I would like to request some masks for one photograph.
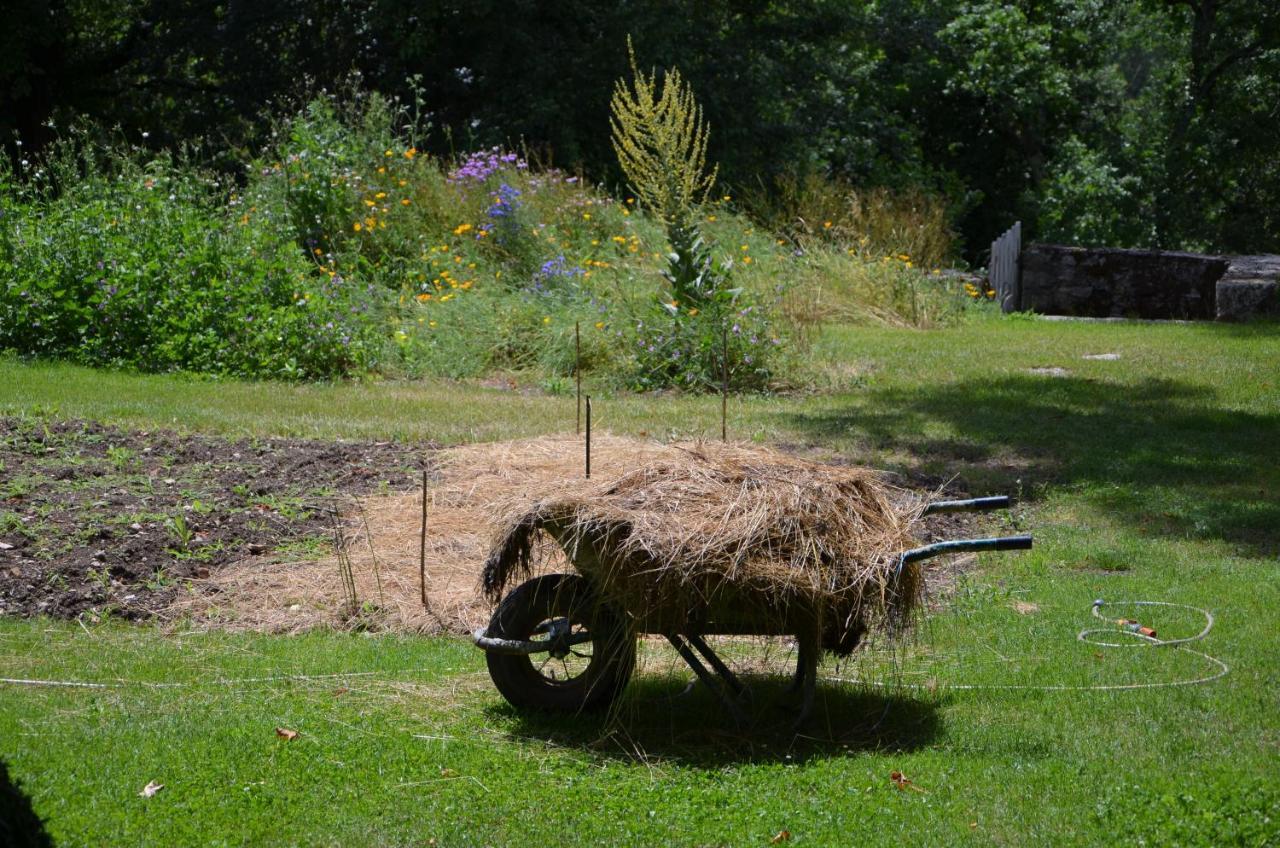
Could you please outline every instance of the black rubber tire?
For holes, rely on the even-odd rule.
[[[577,574],[552,574],[531,579],[510,592],[498,605],[487,628],[487,635],[498,638],[524,640],[532,639],[538,625],[550,619],[565,617],[574,625],[584,626],[590,636],[591,655],[584,671],[566,680],[551,680],[538,669],[548,654],[516,655],[487,652],[487,663],[490,676],[498,690],[509,703],[518,708],[574,713],[605,709],[615,700],[627,683],[634,668],[636,652],[635,638],[615,612],[600,603],[587,580]]]

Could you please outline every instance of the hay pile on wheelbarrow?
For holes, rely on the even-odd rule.
[[[800,724],[813,706],[818,657],[822,650],[847,655],[869,629],[907,624],[923,590],[922,560],[950,552],[1030,549],[1031,536],[952,540],[913,548],[912,530],[923,517],[939,513],[1008,508],[1011,499],[1002,496],[928,503],[865,469],[818,464],[764,449],[714,444],[669,447],[633,469],[599,483],[566,482],[561,492],[509,505],[484,568],[483,588],[497,606],[488,626],[474,634],[496,686],[512,705],[574,712],[610,705],[625,685],[634,667],[636,634],[644,632],[664,635],[701,679],[741,718],[738,702],[746,689],[701,637],[708,634],[795,635],[798,651],[794,689],[802,693]],[[578,574],[542,574],[506,592],[512,582],[532,575],[553,544],[559,547]],[[724,686],[702,664],[705,659]]]
[[[925,507],[918,497],[891,486],[869,469],[815,463],[766,449],[701,442],[649,462],[615,479],[542,500],[505,517],[483,572],[483,587],[495,602],[512,582],[530,576],[536,567],[541,533],[557,541],[578,571],[591,582],[603,602],[624,612],[634,630],[663,633],[794,633],[801,630],[822,633],[825,648],[848,651],[869,625],[906,622],[923,586],[918,565],[901,566],[901,552],[913,546],[911,529]]]
[[[716,689],[736,716],[743,686],[701,637],[708,634],[795,635],[799,651],[794,688],[802,693],[801,722],[812,707],[818,657],[822,649],[847,655],[870,627],[906,623],[924,587],[920,566],[902,555],[912,544],[911,528],[926,509],[921,500],[866,469],[818,464],[765,449],[703,443],[679,448],[608,481],[571,490],[514,508],[505,517],[483,571],[483,588],[492,601],[501,600],[488,627],[474,636],[485,650],[492,679],[506,699],[517,706],[573,711],[611,704],[626,683],[634,664],[637,633],[663,634],[706,683]],[[579,574],[554,574],[530,579],[503,597],[510,583],[533,574],[550,541],[556,543]],[[694,651],[714,667],[728,689],[719,688]]]

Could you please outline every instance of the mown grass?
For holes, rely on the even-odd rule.
[[[591,719],[521,717],[488,684],[479,652],[457,640],[320,633],[284,638],[11,620],[0,622],[0,675],[185,682],[185,688],[99,690],[0,688],[0,758],[58,844],[522,844],[551,840],[581,844],[764,844],[785,828],[793,843],[1266,845],[1280,839],[1280,737],[1274,717],[1280,650],[1274,611],[1280,599],[1280,472],[1274,460],[1280,425],[1280,336],[1274,326],[1091,324],[985,319],[942,331],[830,328],[817,343],[818,354],[842,366],[854,388],[837,394],[733,399],[730,427],[739,436],[809,446],[895,469],[961,477],[972,491],[1021,491],[1025,502],[1005,523],[1036,533],[1035,551],[986,557],[955,584],[912,643],[895,651],[877,647],[829,675],[863,682],[823,684],[819,716],[807,737],[790,736],[776,683],[761,682],[754,733],[734,732],[704,693],[671,701],[688,677],[663,653],[627,695],[620,730]],[[120,375],[9,361],[0,366],[0,413],[94,417],[134,425],[224,432],[452,441],[522,436],[572,427],[573,399],[441,382],[294,387]],[[1166,600],[1212,610],[1217,626],[1196,647],[1230,665],[1229,676],[1205,685],[1122,690],[1054,690],[1041,687],[1168,683],[1212,675],[1217,668],[1186,650],[1102,648],[1076,641],[1094,598]],[[616,432],[693,435],[718,432],[718,407],[711,398],[619,396],[599,400],[599,420]],[[1188,610],[1140,611],[1166,638],[1195,634],[1203,619]],[[227,684],[228,677],[377,670],[378,675],[338,680]],[[167,786],[150,800],[136,795],[150,779]],[[292,743],[275,737],[277,725],[301,731]],[[924,791],[896,788],[893,770]]]

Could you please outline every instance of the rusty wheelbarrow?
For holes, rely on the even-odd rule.
[[[489,675],[502,696],[514,707],[572,713],[608,708],[622,692],[634,670],[637,637],[640,632],[664,636],[705,685],[717,694],[736,721],[744,720],[741,703],[749,690],[703,639],[709,635],[794,636],[798,647],[797,665],[791,689],[802,696],[797,725],[807,720],[814,702],[819,656],[823,650],[845,655],[857,646],[863,631],[840,632],[820,626],[825,616],[776,597],[734,597],[711,603],[676,624],[649,615],[638,621],[601,600],[601,594],[587,576],[600,553],[590,539],[575,537],[547,528],[582,574],[562,573],[533,577],[504,595],[487,626],[472,634],[476,645],[486,651]],[[1033,547],[1030,534],[1004,537],[944,541],[907,550],[898,555],[899,574],[906,565],[943,554],[970,551],[1023,550]],[[1007,509],[1012,502],[1006,495],[965,500],[939,501],[927,505],[921,516],[949,512]]]

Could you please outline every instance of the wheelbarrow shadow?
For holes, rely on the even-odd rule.
[[[800,730],[794,727],[797,699],[787,691],[787,679],[774,675],[743,675],[752,693],[744,724],[734,724],[721,702],[702,685],[691,685],[687,674],[646,674],[635,677],[622,697],[608,713],[570,715],[519,711],[504,702],[487,708],[491,718],[509,722],[508,733],[518,739],[585,750],[606,758],[642,761],[667,760],[711,768],[740,763],[795,762],[856,754],[863,751],[911,751],[928,745],[941,731],[937,698],[920,694],[904,694],[819,682],[813,716]]]

